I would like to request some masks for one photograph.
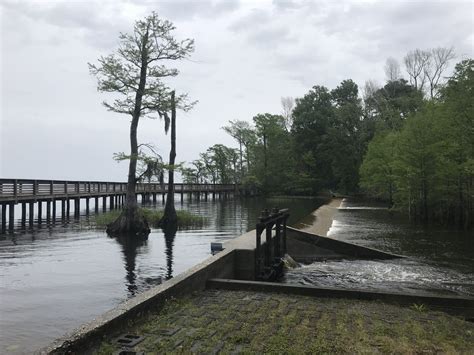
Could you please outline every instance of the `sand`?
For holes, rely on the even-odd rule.
[[[322,236],[326,236],[332,225],[335,214],[336,215],[337,211],[341,204],[343,199],[341,198],[333,198],[330,202],[320,207],[316,210],[311,213],[315,218],[311,225],[307,225],[300,229],[308,232]]]

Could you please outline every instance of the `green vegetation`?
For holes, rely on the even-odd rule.
[[[435,221],[467,228],[472,227],[474,214],[473,184],[474,174],[474,60],[465,60],[456,66],[454,74],[443,88],[439,89],[439,98],[435,100],[423,101],[415,112],[407,116],[402,125],[397,129],[380,130],[370,143],[360,170],[362,180],[361,185],[365,190],[383,198],[389,198],[397,208],[405,210],[413,217],[425,221]]]
[[[437,48],[426,51],[416,50],[408,53],[404,60],[409,81],[402,78],[396,59],[388,59],[386,67],[387,81],[381,88],[368,81],[361,96],[357,84],[351,80],[344,80],[333,90],[317,85],[299,99],[282,98],[282,114],[256,114],[251,121],[232,120],[223,129],[235,139],[238,145],[237,149],[218,144],[212,146],[183,171],[184,181],[192,183],[241,183],[250,191],[271,195],[317,195],[320,191],[327,190],[347,194],[363,192],[387,201],[396,209],[405,211],[416,220],[454,225],[465,228],[472,228],[474,212],[473,190],[474,174],[474,91],[473,60],[469,58],[459,63],[447,81],[443,81],[449,61],[455,57],[452,49]]]
[[[269,354],[388,353],[471,353],[474,339],[474,324],[444,313],[431,311],[425,308],[421,311],[416,309],[372,301],[320,298],[292,295],[235,291],[223,291],[207,290],[188,298],[169,301],[161,311],[153,312],[139,319],[124,332],[144,336],[144,340],[132,349],[137,352],[152,353],[220,353]],[[114,354],[119,348],[111,342],[104,341],[97,354]]]
[[[183,210],[177,210],[177,220],[178,228],[182,229],[190,227],[197,227],[206,225],[208,223],[208,219],[205,217],[193,215],[193,214],[187,211]],[[110,223],[116,220],[121,213],[121,210],[114,210],[101,214],[95,215],[92,222],[96,227],[100,228],[104,228]],[[160,227],[159,223],[163,216],[164,210],[159,210],[144,208],[140,208],[139,211],[142,215],[148,221],[150,225],[156,228]]]

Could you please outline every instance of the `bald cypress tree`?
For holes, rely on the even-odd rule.
[[[163,82],[163,78],[177,76],[179,70],[165,66],[169,62],[187,58],[194,49],[194,41],[190,39],[179,41],[174,38],[172,33],[175,28],[171,22],[159,18],[156,13],[152,14],[135,23],[133,33],[120,35],[120,44],[116,53],[98,59],[98,64],[89,64],[90,72],[98,78],[98,91],[114,93],[116,98],[112,101],[102,103],[108,110],[127,115],[131,118],[130,131],[130,147],[128,181],[125,206],[119,218],[107,227],[107,232],[112,235],[147,235],[149,231],[148,224],[138,207],[136,197],[138,147],[137,132],[140,118],[154,116],[165,117],[169,122],[167,113],[171,107],[171,91]]]

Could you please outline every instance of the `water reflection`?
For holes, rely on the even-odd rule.
[[[177,229],[177,224],[170,224],[172,225],[167,225],[167,227],[163,229],[163,234],[164,232],[166,251],[165,249],[167,264],[167,271],[166,278],[167,280],[173,277],[173,248],[174,242],[176,235]]]
[[[116,240],[120,244],[122,251],[125,263],[126,277],[126,285],[128,292],[129,297],[134,296],[137,292],[138,288],[137,284],[136,263],[137,253],[137,249],[147,244],[147,238],[138,238],[135,236],[121,236],[112,238]]]

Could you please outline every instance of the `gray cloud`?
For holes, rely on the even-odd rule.
[[[129,117],[108,112],[100,104],[106,95],[96,92],[95,79],[89,75],[86,63],[95,61],[100,55],[111,53],[117,44],[118,32],[131,32],[134,21],[154,10],[177,25],[177,37],[191,37],[196,39],[196,50],[191,59],[177,64],[181,75],[167,82],[179,91],[186,92],[200,103],[191,112],[178,114],[178,161],[191,160],[213,143],[232,144],[232,139],[220,129],[231,119],[249,120],[259,112],[280,112],[280,96],[302,97],[313,85],[337,86],[342,79],[351,78],[360,85],[371,78],[383,84],[383,66],[386,58],[391,56],[400,60],[411,49],[453,45],[459,54],[473,56],[472,2],[382,1],[277,1],[270,2],[200,1],[146,1],[142,0],[102,1],[97,0],[40,2],[24,0],[15,2],[7,0],[0,4],[2,16],[1,45],[2,68],[1,72],[0,175],[7,177],[93,179],[123,180],[126,176],[126,164],[117,165],[111,158],[113,152],[128,150]],[[162,154],[167,155],[170,140],[162,131],[162,122],[142,120],[139,129],[140,142],[154,142]],[[31,152],[31,145],[36,146],[42,160],[36,161]]]
[[[217,16],[222,16],[238,9],[240,5],[239,1],[217,0],[172,0],[164,1],[132,0],[131,2],[139,6],[142,6],[150,11],[154,10],[158,12],[158,14],[168,18],[174,21],[181,20],[190,20],[201,17],[204,18],[211,18]]]
[[[285,0],[273,0],[272,2],[275,8],[279,10],[287,11],[288,10],[293,10],[298,9],[304,6],[305,6],[305,2],[309,2],[307,1]]]

